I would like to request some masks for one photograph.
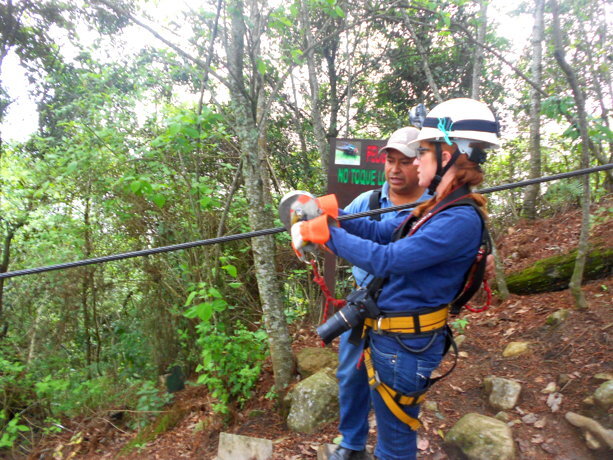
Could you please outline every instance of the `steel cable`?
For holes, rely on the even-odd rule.
[[[4,273],[0,273],[0,279],[22,276],[50,271],[60,270],[101,263],[174,251],[200,246],[219,244],[242,239],[264,236],[284,232],[285,227],[277,227],[244,233],[160,247],[87,259],[59,264],[19,270]],[[613,162],[609,164],[533,179],[476,190],[474,192],[484,194],[523,187],[529,185],[567,178],[613,169]],[[381,214],[415,207],[419,203],[417,202],[402,205],[340,216],[340,221]]]

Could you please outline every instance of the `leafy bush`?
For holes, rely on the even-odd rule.
[[[9,417],[4,409],[0,413],[0,422],[3,426],[0,432],[0,449],[8,447],[8,448],[12,447],[20,432],[30,431],[28,427],[19,423],[20,415],[18,414],[9,419]]]
[[[201,374],[197,381],[206,385],[219,402],[213,408],[219,412],[227,414],[229,402],[234,401],[242,404],[249,398],[260,374],[262,364],[267,354],[267,335],[263,330],[250,331],[240,324],[236,324],[233,330],[228,330],[221,324],[217,326],[203,322],[196,327],[200,335],[197,342],[202,349],[201,353],[202,361],[196,369]]]

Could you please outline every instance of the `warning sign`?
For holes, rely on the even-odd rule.
[[[361,139],[340,139],[336,138],[330,140],[330,151],[328,175],[328,193],[335,193],[341,207],[348,205],[356,196],[365,191],[381,187],[385,181],[384,169],[386,154],[379,154],[379,149],[385,145],[385,141]]]

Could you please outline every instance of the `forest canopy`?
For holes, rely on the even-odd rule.
[[[330,139],[339,137],[384,139],[397,129],[410,124],[409,109],[421,103],[429,107],[452,97],[474,97],[493,107],[503,127],[502,146],[486,163],[487,186],[611,163],[613,140],[610,125],[612,107],[610,5],[603,0],[532,0],[501,11],[503,1],[480,0],[416,1],[302,0],[283,2],[224,0],[180,3],[113,0],[9,0],[0,4],[0,273],[15,270],[277,227],[276,204],[285,191],[300,189],[324,195]],[[248,399],[266,357],[270,357],[276,380],[270,396],[280,395],[294,376],[291,324],[319,320],[322,297],[292,252],[286,233],[26,277],[0,280],[0,449],[31,442],[37,433],[57,429],[58,419],[113,404],[154,411],[168,400],[157,392],[157,378],[178,366],[210,389],[221,412]],[[612,191],[611,170],[585,177],[498,193],[489,197],[494,235],[522,217],[531,219],[552,214],[567,206],[582,206],[589,225],[589,203]],[[36,129],[22,139],[15,135],[12,108],[19,106],[10,74],[19,71],[26,77],[22,84],[36,108]],[[503,24],[516,22],[527,27],[514,41],[498,32]],[[344,296],[350,280],[343,271],[336,294]],[[135,428],[147,422],[147,415],[134,416]]]

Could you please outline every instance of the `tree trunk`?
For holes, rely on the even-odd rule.
[[[509,290],[507,285],[507,281],[505,277],[504,270],[504,265],[499,255],[495,242],[492,241],[492,252],[495,262],[496,281],[497,283],[498,295],[503,301],[509,297]]]
[[[86,359],[88,378],[91,378],[92,351],[91,334],[91,321],[89,307],[89,293],[91,285],[92,266],[82,268],[82,277],[81,300],[83,317],[85,344]],[[84,241],[85,245],[84,252],[85,259],[91,258],[91,241],[89,215],[90,211],[90,201],[88,196],[86,199],[84,215]]]
[[[529,178],[537,178],[541,176],[540,128],[540,121],[541,99],[540,92],[531,86],[529,90],[530,98],[530,171]],[[542,52],[543,30],[544,0],[535,0],[534,23],[531,42],[532,44],[532,54],[531,65],[532,79],[535,84],[540,86],[542,81]],[[536,203],[540,189],[539,184],[526,186],[523,203],[522,210],[523,216],[529,219],[536,219]]]
[[[228,64],[230,72],[231,101],[234,114],[236,118],[235,128],[239,139],[243,164],[243,174],[249,207],[248,214],[251,230],[257,230],[274,227],[274,221],[270,210],[273,208],[269,193],[266,188],[270,186],[267,180],[266,166],[262,159],[259,147],[260,134],[257,127],[256,116],[253,112],[257,104],[252,104],[244,84],[244,68],[243,64],[245,28],[242,0],[232,2],[230,10],[231,18],[231,39],[227,44]],[[294,374],[295,363],[291,348],[291,338],[288,331],[283,305],[280,295],[281,291],[275,270],[275,244],[272,236],[252,238],[252,247],[257,281],[266,329],[268,336],[276,389],[281,396]]]
[[[484,53],[482,47],[476,45],[474,55],[474,59],[472,73],[472,79],[471,98],[478,100],[480,99],[480,82],[483,65],[483,57]],[[484,44],[487,30],[487,9],[489,0],[480,0],[480,11],[479,16],[480,16],[477,34],[477,41]]]
[[[553,26],[552,30],[555,48],[554,54],[555,58],[565,75],[573,94],[576,106],[581,140],[581,168],[589,168],[589,157],[590,147],[585,106],[585,99],[575,72],[566,60],[561,34],[558,4],[556,0],[551,0],[551,5],[553,16]],[[577,251],[575,267],[569,285],[570,290],[575,300],[576,308],[581,309],[587,309],[588,305],[581,288],[581,284],[585,267],[588,248],[590,195],[589,176],[584,174],[581,179],[583,187],[583,193],[581,199],[582,216],[581,231]]]
[[[0,264],[0,273],[4,273],[8,271],[10,259],[10,253],[11,243],[15,233],[15,229],[9,222],[5,222],[6,228],[6,234],[3,243]],[[0,280],[0,339],[4,338],[8,331],[8,321],[5,321],[4,316],[4,285],[5,277]]]
[[[305,54],[307,64],[310,90],[311,96],[311,113],[313,129],[317,144],[320,157],[321,166],[325,183],[323,188],[327,190],[327,177],[329,148],[321,112],[320,92],[318,78],[318,74],[315,61],[313,46],[314,40],[312,36],[309,16],[308,7],[305,1],[301,1],[301,20],[304,33],[304,46],[307,51]]]
[[[407,29],[423,62],[423,69],[431,90],[434,96],[439,103],[444,102],[430,68],[428,56],[428,52],[424,47],[414,29],[416,25],[411,20],[404,8],[402,11],[402,16]]]

